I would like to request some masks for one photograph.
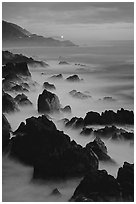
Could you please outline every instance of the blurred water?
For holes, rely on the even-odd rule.
[[[31,71],[33,80],[37,81],[39,85],[38,85],[30,92],[26,94],[33,104],[33,107],[22,108],[20,112],[12,114],[5,114],[11,125],[13,132],[17,128],[22,121],[29,117],[34,116],[38,117],[37,106],[37,102],[38,96],[43,90],[42,86],[43,82],[47,81],[54,84],[57,90],[51,92],[57,94],[63,107],[66,105],[70,105],[72,109],[72,114],[65,114],[63,113],[51,116],[58,129],[62,130],[78,143],[84,146],[89,142],[93,140],[95,136],[91,135],[86,137],[80,135],[78,130],[67,129],[60,123],[57,121],[65,117],[72,118],[73,116],[84,117],[89,110],[101,112],[107,109],[111,109],[115,110],[122,108],[133,110],[134,107],[133,94],[134,87],[133,82],[133,51],[129,48],[126,50],[122,48],[118,49],[114,47],[102,48],[70,48],[42,48],[14,49],[14,53],[23,53],[31,56],[34,55],[39,59],[48,59],[47,62],[50,66],[44,69],[39,67],[34,69],[29,67]],[[3,159],[3,201],[19,201],[32,201],[30,202],[39,201],[66,201],[70,198],[79,182],[80,182],[80,179],[56,182],[34,183],[31,181],[33,169],[11,160],[5,156]],[[113,143],[109,140],[104,140],[105,143],[108,149],[108,154],[116,161],[116,165],[108,165],[110,164],[100,162],[99,169],[105,169],[114,176],[116,176],[118,168],[126,161],[133,163],[133,157],[134,147],[128,142]],[[75,99],[68,93],[73,89],[92,96],[91,98],[84,99]],[[76,83],[71,83],[64,81],[68,76],[76,73],[83,81]],[[59,74],[59,73],[63,74],[63,80],[50,81],[49,77],[55,74]],[[59,65],[58,56],[63,56],[63,58],[69,61],[70,65]],[[59,197],[50,195],[52,191],[56,186],[63,196]],[[105,96],[112,97],[113,100],[109,101],[103,100]],[[87,66],[74,65],[80,62],[85,63]],[[130,127],[131,131],[134,127]],[[40,72],[44,73],[42,76]],[[14,97],[16,94],[12,94]]]

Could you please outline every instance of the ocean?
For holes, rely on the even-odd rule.
[[[36,67],[35,68],[29,67],[32,75],[32,79],[38,83],[36,87],[26,94],[33,104],[33,107],[22,108],[20,112],[12,114],[5,114],[10,123],[13,131],[17,129],[20,123],[30,116],[39,116],[37,109],[37,102],[38,96],[43,90],[42,86],[45,81],[55,84],[56,90],[52,92],[58,96],[62,106],[70,105],[72,110],[71,114],[62,113],[50,115],[58,129],[62,130],[78,143],[84,146],[89,142],[94,140],[94,136],[92,135],[86,137],[80,135],[78,130],[66,129],[63,124],[58,121],[66,117],[70,119],[74,116],[80,117],[84,117],[88,111],[93,111],[102,112],[111,109],[115,111],[121,108],[132,110],[134,109],[134,78],[133,55],[133,48],[132,44],[128,42],[126,43],[116,42],[98,46],[100,45],[90,47],[48,48],[17,48],[7,49],[15,53],[20,53],[34,58],[38,60],[44,60],[50,65],[46,68]],[[63,181],[35,182],[32,181],[32,168],[21,164],[19,162],[9,159],[6,154],[3,158],[3,189],[2,193],[3,201],[7,202],[24,201],[32,202],[49,201],[55,202],[56,201],[68,201],[82,178]],[[134,148],[132,143],[128,142],[121,142],[117,143],[110,140],[104,140],[108,150],[108,154],[115,160],[116,165],[108,164],[104,162],[100,162],[99,169],[106,169],[111,174],[116,177],[118,168],[123,165],[124,161],[127,161],[133,164],[134,158]],[[68,93],[73,90],[76,90],[81,92],[90,96],[89,98],[81,99],[74,98]],[[71,83],[66,81],[65,79],[72,74],[76,74],[83,79],[80,83]],[[63,74],[63,80],[50,80],[50,76],[56,74]],[[58,188],[62,195],[60,197],[51,195],[52,189]],[[134,128],[133,126],[124,126],[123,128],[132,132]],[[68,62],[69,64],[58,65],[60,60]],[[17,95],[14,93],[9,93],[13,96]],[[104,98],[109,96],[109,100]],[[96,129],[101,127],[95,126]]]

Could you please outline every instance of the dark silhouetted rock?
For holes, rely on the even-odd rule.
[[[87,144],[86,147],[88,149],[94,150],[92,151],[97,155],[99,160],[104,161],[106,161],[113,162],[113,161],[109,155],[107,155],[108,151],[107,153],[107,148],[104,143],[100,138],[95,138],[95,139],[94,141]]]
[[[30,65],[34,67],[34,66],[38,66],[45,67],[49,65],[45,63],[46,62],[40,61],[34,60],[34,59],[30,57],[30,58],[27,57],[21,54],[14,54],[8,51],[2,51],[2,64],[13,63],[20,63],[25,62]]]
[[[25,94],[19,94],[14,98],[15,100],[18,104],[18,105],[23,106],[28,105],[32,105],[32,103]]]
[[[26,62],[21,62],[23,63],[18,63],[12,64],[14,63],[8,63],[2,67],[2,74],[3,78],[7,77],[7,75],[13,74],[18,75],[16,74],[21,75],[26,77],[30,77],[31,75],[30,73]]]
[[[61,194],[57,188],[56,188],[52,191],[51,195],[54,196],[61,196]]]
[[[96,136],[109,138],[113,136],[111,135],[114,135],[114,133],[119,133],[119,132],[123,130],[121,129],[119,129],[115,126],[105,126],[104,128],[100,128],[100,129],[94,131],[94,133]]]
[[[118,141],[119,140],[134,140],[134,133],[133,132],[129,132],[125,131],[124,132],[122,131],[120,132],[116,132],[112,135],[111,139]]]
[[[51,79],[55,80],[53,79],[57,80],[60,79],[58,80],[62,79],[63,79],[63,78],[62,74],[57,74],[59,75],[54,75],[49,78]]]
[[[3,113],[2,116],[2,150],[3,152],[8,145],[10,141],[10,135],[11,127],[7,119]]]
[[[43,88],[51,90],[55,89],[54,90],[56,89],[54,85],[47,82],[44,82],[43,84]]]
[[[2,94],[2,111],[3,113],[8,112],[6,113],[17,111],[19,110],[17,105],[13,97],[3,91]]]
[[[123,201],[127,201],[132,202],[134,201],[134,164],[130,164],[126,162],[125,161],[123,167],[119,168],[117,176],[117,180],[120,184],[122,193]]]
[[[73,76],[68,76],[70,77],[66,78],[67,81],[74,82],[78,82],[82,80],[77,76],[79,75],[71,75]]]
[[[42,93],[42,94],[39,95],[38,100],[38,111],[39,113],[52,112],[60,111],[60,102],[58,97],[54,94],[50,92],[45,89]]]
[[[61,111],[68,113],[71,113],[71,107],[68,105],[63,108],[61,108]]]
[[[84,126],[84,123],[83,118],[79,117],[81,118],[76,117],[74,117],[64,125],[67,127],[76,128],[80,128]]]
[[[59,65],[68,65],[69,63],[65,61],[61,61],[60,60]]]
[[[116,201],[121,201],[120,188],[120,187],[116,179],[112,176],[107,173],[106,170],[95,170],[97,171],[92,171],[85,176],[76,189],[74,193],[74,194],[70,200],[70,201],[74,202],[83,201],[85,197],[85,201],[88,202],[86,201],[96,202],[101,202]]]
[[[82,131],[79,133],[82,135],[90,135],[93,131],[93,129],[91,128],[83,127]]]
[[[81,92],[75,91],[77,90],[73,90],[69,92],[69,93],[72,97],[80,99],[84,99],[91,98],[91,96],[83,93]]]
[[[44,115],[37,118],[33,117],[26,119],[26,123],[21,123],[18,129],[14,133],[15,137],[11,138],[11,146],[10,155],[15,158],[27,164],[34,166],[33,178],[40,178],[44,179],[51,178],[60,178],[80,176],[85,175],[89,170],[94,169],[98,169],[98,160],[93,152],[89,152],[84,148],[76,143],[70,141],[70,137],[66,135],[61,131],[57,130],[53,122],[47,119],[48,118]]]
[[[98,124],[101,125],[118,124],[122,124],[122,125],[126,124],[130,124],[133,125],[134,123],[134,115],[133,111],[126,110],[125,111],[122,107],[121,110],[117,110],[117,113],[116,113],[112,110],[107,110],[100,115],[99,113],[91,111],[87,113],[84,119],[86,125]]]
[[[101,124],[101,117],[99,113],[91,111],[92,112],[88,112],[85,117],[84,120],[85,125],[99,124]]]

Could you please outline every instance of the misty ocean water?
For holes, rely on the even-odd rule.
[[[37,67],[35,68],[29,67],[32,74],[32,79],[38,83],[36,87],[26,94],[33,104],[33,107],[22,108],[20,112],[12,114],[5,114],[10,123],[13,131],[17,129],[20,123],[29,117],[34,116],[38,117],[39,115],[37,111],[37,100],[39,95],[43,90],[42,86],[43,82],[47,81],[54,84],[56,88],[53,92],[59,97],[62,107],[70,105],[73,113],[69,114],[64,113],[51,115],[50,116],[56,125],[58,129],[62,130],[78,143],[84,146],[89,142],[94,140],[94,135],[86,136],[81,136],[79,130],[66,129],[60,120],[64,118],[72,118],[73,116],[84,117],[88,111],[93,111],[102,112],[106,110],[112,109],[115,111],[121,108],[132,110],[134,109],[134,82],[133,75],[134,77],[133,62],[133,48],[127,44],[122,46],[117,44],[118,45],[109,45],[98,47],[82,48],[78,47],[72,48],[34,48],[14,49],[10,50],[14,53],[21,53],[41,60],[45,60],[50,65],[45,68]],[[33,171],[31,167],[25,166],[15,161],[10,159],[6,156],[3,156],[3,201],[29,201],[33,202],[40,201],[68,201],[82,178],[78,179],[63,181],[59,181],[32,182],[32,175]],[[115,160],[116,164],[112,165],[104,162],[100,162],[99,169],[106,169],[111,174],[116,177],[118,168],[123,165],[124,161],[127,161],[133,164],[134,156],[134,146],[129,142],[113,142],[110,140],[104,140],[108,150],[108,154]],[[68,93],[73,90],[77,90],[92,97],[85,99],[80,99],[74,98]],[[78,74],[79,78],[83,79],[80,83],[73,82],[75,83],[68,82],[64,79],[73,74]],[[63,80],[51,80],[50,76],[61,73],[63,76]],[[54,196],[50,195],[53,189],[57,188],[61,192],[62,196]],[[67,65],[59,65],[59,60],[64,60],[70,63]],[[126,126],[122,128],[133,131],[133,126]],[[111,100],[103,100],[104,97],[112,97]],[[17,94],[9,93],[14,96]],[[97,130],[98,126],[95,127]],[[80,65],[75,65],[76,63]]]

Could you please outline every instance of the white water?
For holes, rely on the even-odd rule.
[[[122,108],[133,110],[133,71],[129,66],[124,68],[115,65],[115,69],[106,68],[107,63],[108,64],[118,63],[116,62],[125,63],[133,58],[127,52],[116,58],[115,53],[106,56],[99,53],[98,58],[98,62],[91,64],[89,56],[92,58],[92,54],[89,55],[90,49],[87,53],[82,49],[76,52],[72,56],[69,49],[62,49],[58,48],[58,52],[51,51],[48,47],[44,54],[42,47],[41,51],[38,47],[38,49],[32,49],[21,50],[20,53],[26,53],[30,55],[37,53],[38,58],[46,58],[47,49],[49,50],[50,56],[47,62],[50,66],[44,69],[38,68],[34,70],[30,68],[32,74],[32,78],[40,84],[33,90],[26,94],[33,103],[33,107],[23,108],[20,112],[13,114],[8,114],[6,115],[11,125],[13,132],[19,126],[20,122],[25,121],[26,118],[39,115],[37,111],[37,101],[38,95],[43,91],[42,86],[43,82],[48,81],[54,84],[57,89],[53,92],[57,94],[63,107],[66,105],[70,105],[72,109],[72,114],[50,115],[60,131],[62,130],[78,143],[84,146],[94,139],[93,135],[84,137],[80,135],[78,130],[75,131],[70,129],[66,129],[58,120],[59,120],[65,117],[70,118],[74,116],[84,117],[89,110],[101,112],[107,109],[111,109],[116,110]],[[10,160],[6,157],[3,157],[3,201],[32,201],[30,202],[39,201],[67,201],[73,193],[80,180],[78,179],[67,181],[56,182],[34,183],[31,181],[32,175],[32,168],[23,165]],[[108,149],[108,154],[116,161],[117,165],[111,165],[100,162],[99,169],[105,169],[114,176],[116,176],[118,168],[126,161],[133,163],[133,146],[128,142],[113,143],[110,140],[104,141]],[[84,100],[72,98],[68,92],[74,89],[92,96],[92,97]],[[66,77],[75,73],[85,80],[79,83],[70,83],[65,81]],[[70,65],[58,65],[58,61],[54,60],[63,53],[68,54],[68,58],[70,62]],[[62,73],[65,80],[55,81],[49,80],[49,77],[58,73]],[[61,197],[51,196],[50,195],[52,191],[56,186],[62,195]],[[115,100],[111,102],[99,100],[106,96],[110,96]],[[75,66],[73,62],[86,62],[86,67]],[[132,131],[134,127],[124,127]],[[83,60],[75,61],[81,57],[78,57],[82,55]],[[41,71],[45,73],[45,75],[41,75]],[[108,62],[106,61],[106,57],[109,57]],[[17,49],[12,51],[18,53]],[[99,63],[103,62],[102,65]],[[95,58],[96,60],[96,53]]]

